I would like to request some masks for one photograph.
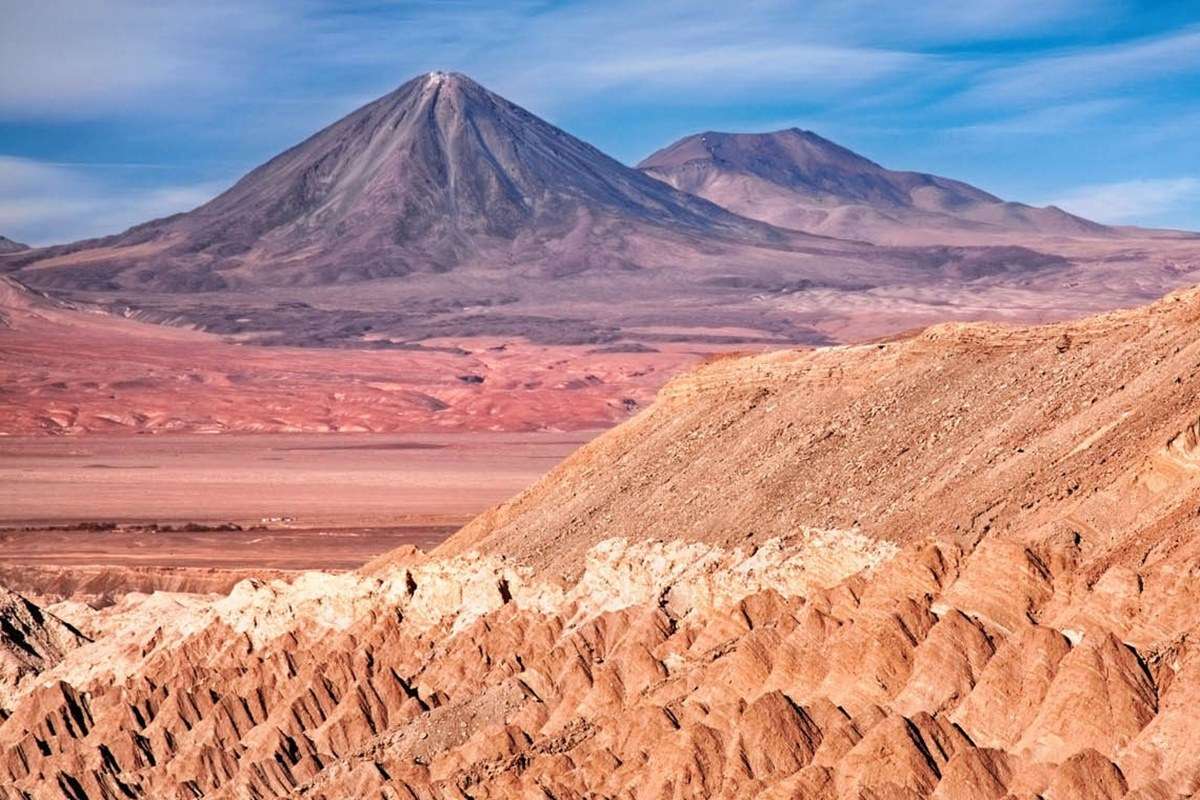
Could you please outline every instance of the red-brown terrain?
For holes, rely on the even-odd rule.
[[[131,592],[227,592],[245,577],[279,578],[303,569],[348,570],[403,544],[430,548],[482,511],[522,490],[595,434],[592,430],[564,433],[304,434],[300,433],[144,436],[94,434],[86,437],[0,437],[0,584],[38,601],[81,600],[100,608]]]
[[[718,360],[672,382],[648,410],[585,446],[525,493],[481,516],[429,555],[406,547],[348,574],[305,573],[291,581],[243,581],[225,598],[178,594],[131,595],[101,612],[70,602],[43,608],[6,594],[0,656],[0,798],[526,798],[1006,798],[1191,798],[1200,787],[1200,737],[1193,708],[1200,684],[1195,573],[1200,563],[1200,424],[1195,400],[1200,382],[1200,291],[1191,289],[1144,308],[1042,327],[946,324],[890,342]]]
[[[125,319],[75,304],[65,304],[0,279],[0,434],[130,433],[481,431],[575,430],[612,425],[646,403],[670,374],[716,348],[710,344],[663,344],[653,348],[539,345],[518,337],[443,339],[421,349],[344,349],[247,346],[204,332]]]

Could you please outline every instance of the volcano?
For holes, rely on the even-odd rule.
[[[1115,237],[1117,231],[1053,207],[1040,208],[1004,200],[964,182],[925,173],[890,170],[810,131],[793,128],[770,133],[701,133],[684,138],[644,159],[640,168],[680,189],[702,196],[734,212],[780,226],[818,234],[890,244],[960,243],[1047,236]]]
[[[328,285],[429,272],[443,272],[475,264],[507,264],[558,274],[637,263],[628,241],[639,236],[676,241],[692,239],[772,245],[786,240],[786,235],[680,191],[620,163],[458,73],[433,72],[411,80],[253,170],[222,195],[191,212],[142,225],[119,236],[86,244],[84,249],[109,251],[108,257],[89,259],[93,281],[102,270],[106,281],[120,288],[177,292],[251,286]]]

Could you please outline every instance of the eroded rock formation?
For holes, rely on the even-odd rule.
[[[1054,797],[1187,797],[1200,773],[1190,700],[1200,688],[1200,663],[1190,625],[1147,639],[1135,621],[1147,612],[1133,586],[1115,595],[1083,589],[1084,564],[1066,559],[1035,587],[1014,587],[1006,606],[1021,612],[1003,622],[970,606],[975,556],[945,541],[860,553],[858,542],[827,531],[819,542],[842,566],[813,575],[805,567],[813,537],[732,552],[695,544],[609,541],[592,548],[579,582],[567,587],[495,556],[424,557],[412,552],[381,576],[307,574],[291,584],[247,582],[217,601],[165,594],[134,596],[100,613],[97,640],[69,651],[14,696],[0,729],[5,797],[524,797],[537,792],[556,797]],[[1115,603],[1138,611],[1077,629],[1083,609],[1112,614]],[[1010,548],[983,555],[1021,571],[1026,554]],[[1164,563],[1145,570],[1160,578],[1172,570]],[[1072,611],[1055,610],[1074,595]]]

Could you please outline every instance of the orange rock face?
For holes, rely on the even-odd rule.
[[[668,390],[655,408],[595,442],[511,506],[492,511],[431,555],[408,549],[350,574],[303,573],[292,581],[243,581],[225,598],[156,592],[92,613],[62,604],[63,623],[16,598],[3,607],[8,653],[28,642],[57,642],[0,676],[0,798],[616,798],[995,799],[1185,798],[1200,790],[1200,673],[1194,577],[1199,561],[1197,474],[1190,436],[1200,353],[1193,342],[1200,295],[1183,295],[1145,310],[1048,330],[937,330],[906,343],[801,356],[789,354],[716,364]],[[76,613],[88,636],[57,637]],[[1066,332],[1073,343],[1061,353],[1053,342]]]

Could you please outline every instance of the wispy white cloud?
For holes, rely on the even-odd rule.
[[[879,42],[920,47],[985,42],[1019,36],[1027,36],[1059,31],[1064,23],[1085,14],[1097,18],[1119,4],[1114,0],[977,0],[970,2],[959,0],[925,0],[919,3],[898,3],[893,0],[817,0],[806,4],[775,4],[802,8],[805,21],[823,31],[836,30],[845,39]],[[730,5],[731,12],[736,13],[740,6]]]
[[[804,92],[815,98],[885,80],[898,81],[929,59],[908,49],[874,45],[840,29],[850,17],[832,18],[838,3],[820,2],[800,6],[775,0],[750,0],[742,5],[712,4],[700,10],[693,1],[665,0],[654,3],[614,0],[604,3],[538,3],[484,4],[467,2],[450,5],[404,4],[389,23],[350,14],[314,15],[304,23],[321,44],[315,49],[342,66],[375,67],[382,75],[438,68],[466,71],[498,91],[544,112],[556,107],[591,103],[598,94],[620,92],[626,97],[653,98],[665,104],[734,97],[747,98]]]
[[[1023,59],[1018,63],[987,69],[958,99],[975,105],[1035,105],[1062,99],[1077,99],[1200,70],[1200,27],[1194,27],[1169,34],[1112,45],[1086,48],[1058,54]]]
[[[1086,15],[1097,18],[1121,4],[1115,0],[941,0],[902,5],[888,0],[755,0],[699,6],[686,0],[583,2],[428,0],[359,4],[321,0],[162,0],[153,4],[130,0],[0,0],[0,116],[74,116],[181,107],[224,91],[241,98],[274,69],[292,72],[290,91],[311,97],[320,72],[360,69],[349,95],[376,91],[432,67],[460,68],[533,102],[588,101],[589,93],[614,90],[662,93],[661,100],[744,96],[767,98],[775,91],[806,92],[815,98],[874,84],[936,82],[967,70],[978,76],[962,97],[976,102],[1044,100],[1200,66],[1200,29],[1125,44],[1069,51],[1035,59],[973,56],[963,48],[975,43],[1054,32]],[[951,56],[938,49],[947,44],[957,48]]]
[[[660,48],[658,52],[616,55],[582,64],[579,69],[588,85],[598,88],[622,87],[642,92],[669,90],[726,94],[756,89],[765,82],[774,87],[806,87],[821,95],[911,70],[928,59],[912,53],[810,44],[773,44],[767,47],[745,48],[731,43],[694,49],[687,47]]]
[[[484,0],[416,0],[366,5],[318,0],[165,0],[150,4],[133,0],[0,0],[0,116],[68,116],[175,108],[220,92],[243,93],[270,70],[289,69],[297,76],[292,91],[321,70],[378,69],[378,79],[359,79],[358,93],[392,85],[406,75],[438,67],[459,68],[479,75],[500,88],[551,101],[614,89],[669,92],[721,97],[748,91],[763,96],[778,90],[808,91],[817,97],[890,78],[913,77],[916,66],[934,67],[945,60],[921,56],[922,47],[1038,32],[1079,12],[1084,0],[939,0],[904,6],[885,0],[815,0],[801,4],[779,0],[749,0],[704,6],[682,0],[548,3],[538,0],[497,3]]]
[[[0,0],[0,114],[9,117],[75,117],[98,114],[109,115],[133,108],[150,109],[167,94],[180,95],[234,85],[249,76],[253,51],[246,47],[252,38],[281,25],[280,9],[269,2],[238,3],[233,0],[211,0],[201,3],[173,0],[148,3],[133,0]]]
[[[986,121],[952,126],[950,130],[956,133],[983,136],[1041,135],[1062,133],[1113,115],[1129,107],[1130,103],[1126,98],[1103,98],[1072,103],[1058,104]]]
[[[360,4],[319,0],[164,0],[152,4],[131,0],[0,0],[0,117],[69,117],[155,112],[176,113],[199,106],[257,99],[277,106],[295,98],[319,106],[347,107],[329,93],[359,100],[390,88],[406,77],[433,68],[461,69],[542,112],[593,102],[598,94],[618,92],[663,103],[768,102],[791,96],[811,103],[841,96],[861,104],[876,96],[891,100],[976,75],[962,96],[971,102],[1031,102],[1089,86],[1114,85],[1135,75],[1199,63],[1200,30],[1113,47],[1070,52],[1031,61],[943,53],[937,48],[1047,33],[1084,14],[1099,15],[1118,0],[939,0],[903,5],[886,0],[754,0],[698,6],[687,0],[584,2],[425,0]],[[280,92],[269,82],[287,77]],[[291,107],[288,116],[304,115],[303,108]]]
[[[44,245],[116,233],[141,222],[194,208],[210,199],[225,186],[220,183],[154,186],[145,188],[113,187],[82,168],[61,166],[28,159],[0,156],[0,232],[13,239],[35,245]]]
[[[1084,217],[1111,224],[1144,222],[1168,214],[1193,203],[1200,205],[1200,179],[1191,177],[1134,180],[1081,186],[1068,191],[1049,203]]]

